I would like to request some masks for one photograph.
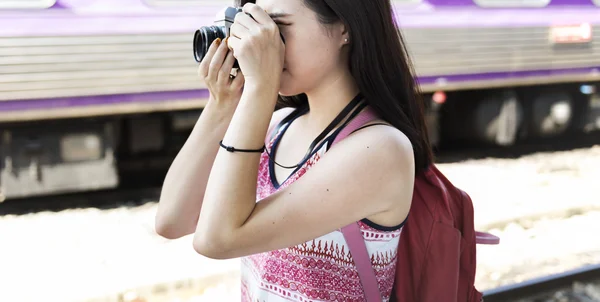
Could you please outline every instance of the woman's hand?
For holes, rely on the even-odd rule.
[[[276,23],[271,19],[267,13],[254,3],[247,3],[243,8],[243,12],[236,15],[235,20],[231,27],[230,36],[228,40],[228,47],[233,50],[234,57],[238,60],[240,68],[244,73],[247,85],[271,85],[278,90],[283,66],[285,47],[280,35],[279,29]]]
[[[244,76],[239,70],[235,78],[231,79],[230,75],[235,59],[232,52],[227,48],[227,41],[222,41],[218,39],[213,42],[204,58],[200,63],[198,72],[200,76],[205,83],[210,92],[210,99],[217,104],[236,107],[241,97],[243,87],[245,80]]]

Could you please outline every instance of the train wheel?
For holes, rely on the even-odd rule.
[[[573,118],[573,101],[571,96],[565,92],[547,91],[536,96],[532,101],[532,108],[530,120],[531,129],[530,130],[530,135],[534,137],[544,138],[559,135],[563,133],[568,129]]]
[[[491,95],[481,100],[473,112],[474,116],[474,129],[477,134],[478,138],[482,139],[487,142],[501,146],[512,146],[516,141],[518,136],[518,132],[523,119],[523,111],[515,92],[508,90],[497,94]]]

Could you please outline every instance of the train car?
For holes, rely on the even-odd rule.
[[[134,179],[137,172],[165,171],[192,128],[207,100],[208,92],[199,82],[192,50],[193,34],[199,27],[212,24],[217,12],[234,1],[226,0],[0,0],[0,200],[50,194],[112,188]],[[502,145],[511,145],[520,139],[558,135],[567,131],[588,131],[600,127],[598,85],[600,78],[600,0],[394,0],[396,19],[404,35],[427,106],[428,122],[433,141],[437,143],[442,138],[472,138]]]
[[[199,84],[196,65],[192,53],[192,39],[194,31],[210,19],[207,11],[230,4],[222,1],[86,0],[52,0],[12,1],[0,0],[0,200],[58,193],[114,188],[126,180],[134,181],[138,171],[150,173],[167,167],[177,148],[181,145],[207,99],[208,94]]]
[[[596,92],[600,78],[600,0],[436,0],[407,2],[397,5],[397,19],[404,34],[423,91],[431,106],[429,111],[432,136],[437,143],[440,132],[444,138],[474,139],[498,145],[510,146],[519,140],[534,138],[556,137],[571,131],[592,131],[600,126],[598,96]]]

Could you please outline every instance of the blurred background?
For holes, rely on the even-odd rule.
[[[193,252],[190,237],[169,241],[154,234],[154,214],[163,176],[205,106],[209,92],[200,84],[192,50],[193,33],[200,27],[213,24],[217,12],[233,2],[229,0],[0,0],[0,301],[120,301],[239,301],[239,260],[211,261]],[[476,286],[487,294],[486,301],[513,301],[539,293],[547,301],[600,301],[600,236],[600,80],[600,0],[394,0],[395,12],[413,62],[426,105],[430,134],[435,145],[438,165],[453,183],[468,192],[474,201],[476,229],[500,236],[500,245],[478,245]]]

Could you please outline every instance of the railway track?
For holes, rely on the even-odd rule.
[[[509,301],[520,302],[563,302],[593,302],[600,301],[600,264],[594,264],[557,274],[537,278],[523,282],[511,285],[503,286],[484,292],[484,302],[505,302]]]

